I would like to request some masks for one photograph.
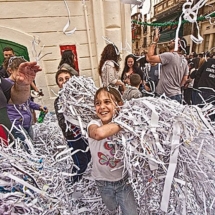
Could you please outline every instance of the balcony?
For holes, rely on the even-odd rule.
[[[155,13],[154,18],[157,20],[163,19],[169,16],[170,15],[181,11],[181,9],[182,5],[187,1],[185,0],[164,0],[154,6],[154,9]]]

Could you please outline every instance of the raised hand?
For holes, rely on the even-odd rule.
[[[155,32],[153,40],[154,42],[158,42],[160,37],[159,28],[155,28]]]
[[[21,63],[18,69],[15,83],[21,86],[30,85],[35,78],[37,72],[42,70],[37,64],[37,62],[23,62],[25,63]]]

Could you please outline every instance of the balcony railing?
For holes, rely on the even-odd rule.
[[[155,14],[154,14],[156,18],[158,18],[163,15],[166,14],[164,13],[170,10],[181,10],[181,6],[187,1],[185,0],[164,0],[154,6]]]

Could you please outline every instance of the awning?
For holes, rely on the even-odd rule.
[[[177,13],[165,14],[165,16],[161,16],[160,14],[156,17],[155,15],[156,21],[153,21],[153,23],[158,23],[171,22],[176,20],[180,17],[181,13],[180,11],[180,13],[176,12]]]
[[[158,43],[161,43],[169,41],[175,38],[176,34],[176,29],[173,29],[163,32],[160,33],[160,37]],[[180,38],[183,37],[183,27],[181,27],[179,32],[179,36]]]
[[[177,25],[173,26],[171,25],[169,26],[165,26],[161,27],[161,29],[159,43],[162,43],[167,42],[175,38],[176,35]],[[158,23],[173,22],[177,21],[180,16],[181,13],[177,12],[176,13],[168,15],[165,17],[159,19],[159,20],[152,22],[154,23]],[[183,26],[181,26],[179,33],[179,37],[182,37],[183,35]]]

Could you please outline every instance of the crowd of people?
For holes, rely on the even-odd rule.
[[[139,86],[140,96],[164,96],[177,101],[182,104],[195,105],[199,105],[214,101],[215,92],[214,71],[215,60],[213,54],[202,53],[198,55],[194,52],[189,55],[184,54],[185,47],[183,42],[179,39],[177,42],[177,51],[175,51],[175,41],[173,40],[169,42],[166,48],[162,47],[159,51],[159,54],[155,54],[158,40],[159,40],[159,33],[157,32],[152,43],[149,47],[147,51],[142,52],[140,57],[133,54],[127,55],[124,62],[124,67],[121,76],[119,74],[119,58],[120,60],[119,52],[113,52],[117,47],[109,43],[104,49],[100,63],[99,73],[104,87],[109,85],[114,86],[120,91],[122,95],[124,94],[123,98],[128,100],[132,97],[126,98],[124,92],[125,90],[133,87],[130,82],[130,79],[133,74],[138,74],[141,79],[141,83]],[[112,45],[112,58],[107,54],[111,53],[104,54],[108,46],[110,50]],[[111,61],[111,65],[106,63]],[[111,71],[107,70],[107,68],[111,68]]]
[[[182,52],[185,50],[184,43],[179,39],[178,41],[172,40],[168,43],[168,52],[165,48],[159,54],[155,54],[155,49],[159,40],[159,33],[156,29],[156,33],[151,44],[146,52],[142,55],[145,59],[140,61],[138,66],[137,58],[132,54],[126,56],[121,78],[119,74],[119,62],[120,56],[117,47],[113,44],[108,44],[103,51],[99,66],[99,74],[102,81],[103,87],[98,90],[95,96],[95,106],[97,115],[100,120],[94,120],[89,123],[88,128],[89,144],[92,155],[93,165],[92,173],[95,180],[104,203],[110,211],[114,211],[119,205],[124,214],[137,214],[136,209],[136,205],[133,199],[133,192],[124,184],[129,184],[127,181],[127,175],[122,175],[122,169],[125,170],[127,168],[123,164],[119,167],[121,160],[114,158],[114,153],[107,152],[115,145],[107,144],[110,137],[115,134],[121,131],[120,125],[112,122],[112,118],[117,115],[120,106],[127,100],[136,99],[147,95],[160,97],[163,96],[176,101],[182,104],[202,104],[206,102],[211,102],[214,106],[215,102],[215,88],[214,75],[215,59],[207,59],[204,63],[201,59],[197,62],[198,57],[187,59]],[[189,92],[188,87],[192,86],[192,83],[197,80],[196,89],[198,96],[201,100],[196,99],[194,103],[192,97],[193,91]],[[106,167],[102,161],[105,157],[108,161]],[[114,167],[118,171],[111,171]],[[132,203],[132,205],[128,204],[126,200]],[[130,191],[130,195],[127,193],[128,188]],[[122,202],[126,195],[127,199]],[[107,49],[112,50],[107,53]],[[210,120],[214,120],[213,115]],[[193,69],[197,70],[194,73]],[[124,187],[121,187],[122,183]]]
[[[126,100],[137,99],[144,96],[165,96],[182,104],[195,105],[203,105],[207,103],[215,104],[215,59],[212,57],[200,57],[193,53],[187,59],[183,53],[184,47],[180,40],[177,41],[173,40],[168,43],[168,50],[161,50],[159,54],[155,54],[155,50],[159,39],[159,33],[157,30],[153,40],[148,49],[139,59],[132,54],[127,55],[124,62],[124,67],[120,76],[119,72],[120,70],[119,61],[121,60],[118,48],[112,43],[106,45],[101,55],[98,69],[98,73],[101,79],[103,87],[99,88],[95,94],[94,103],[98,119],[90,122],[87,127],[88,139],[84,138],[79,127],[65,121],[58,98],[55,101],[54,106],[59,126],[63,132],[63,137],[71,150],[74,163],[72,182],[74,183],[80,180],[92,158],[92,175],[96,182],[100,194],[104,203],[109,210],[113,212],[120,206],[123,215],[137,214],[137,208],[132,188],[128,181],[128,175],[125,164],[122,160],[114,158],[114,144],[111,144],[110,137],[123,130],[118,124],[112,122],[113,117],[117,115],[120,107]],[[4,55],[4,62],[0,72],[0,98],[1,102],[0,109],[0,136],[8,145],[8,136],[10,129],[14,138],[18,138],[24,142],[23,129],[33,140],[32,129],[32,109],[47,112],[48,110],[41,106],[33,102],[30,98],[30,87],[35,79],[36,73],[42,69],[35,62],[31,63],[20,57],[14,55],[14,51],[7,46],[3,51]],[[57,84],[61,90],[64,84],[74,75],[79,75],[75,68],[74,61],[74,53],[70,50],[65,50],[62,55],[55,77]],[[211,115],[211,120],[214,120],[214,115]]]

